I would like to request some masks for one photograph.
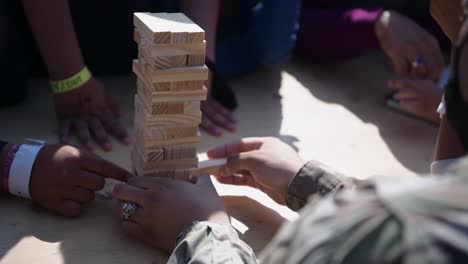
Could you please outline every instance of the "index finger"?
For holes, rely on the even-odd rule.
[[[108,178],[112,178],[121,181],[125,182],[132,177],[132,174],[126,170],[106,160],[105,160],[94,154],[86,153],[81,156],[81,168],[88,171],[95,173],[103,177]]]
[[[212,159],[219,158],[223,158],[227,157],[234,156],[241,153],[260,149],[263,144],[264,144],[265,140],[264,138],[243,138],[241,140],[224,145],[216,147],[212,149],[207,152],[208,157]]]

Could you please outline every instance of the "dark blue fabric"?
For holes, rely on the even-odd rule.
[[[220,76],[225,79],[235,78],[252,71],[260,67],[269,66],[281,63],[285,61],[291,56],[295,43],[296,37],[299,27],[298,23],[301,1],[299,0],[243,0],[240,4],[239,12],[234,16],[226,17],[221,17],[218,29],[217,58],[217,71]]]

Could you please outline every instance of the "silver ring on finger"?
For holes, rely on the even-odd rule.
[[[132,218],[135,214],[138,208],[138,206],[136,203],[130,202],[124,202],[122,206],[122,214],[126,220],[128,220]]]
[[[423,60],[419,57],[417,57],[417,58],[411,61],[411,64],[412,68],[418,68],[422,66],[423,64]]]

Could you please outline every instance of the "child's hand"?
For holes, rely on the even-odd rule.
[[[95,195],[94,192],[103,188],[105,183],[104,178],[113,178],[122,181],[126,181],[131,175],[129,172],[95,155],[75,148],[71,146],[49,145],[41,149],[36,160],[31,174],[30,187],[30,193],[34,202],[52,212],[71,217],[78,216],[81,212],[84,206],[93,200]]]
[[[229,225],[229,220],[222,202],[208,176],[200,176],[195,183],[164,178],[148,177],[134,177],[130,179],[127,184],[122,184],[116,185],[113,192],[116,199],[120,200],[116,207],[116,212],[121,218],[121,222],[124,232],[131,236],[170,253],[173,249],[178,235],[186,229],[195,221],[209,221]],[[122,213],[123,202],[135,202],[139,207],[130,219],[125,219]]]

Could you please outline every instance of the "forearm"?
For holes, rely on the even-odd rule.
[[[180,239],[168,262],[172,264],[181,263],[256,263],[256,259],[252,249],[241,240],[239,238],[236,232],[232,227],[208,222],[201,222],[193,224]]]
[[[456,132],[450,125],[448,121],[444,115],[441,121],[436,147],[435,153],[434,160],[443,160],[459,158],[465,155],[466,153],[461,142],[460,141]]]
[[[216,56],[216,39],[217,25],[219,13],[220,0],[193,1],[189,0],[180,0],[181,11],[188,15],[192,20],[205,30],[205,38],[207,42],[206,53],[207,58],[213,62],[215,62]]]
[[[8,153],[12,146],[11,144],[4,144],[4,142],[0,141],[0,145],[3,146],[0,150],[0,193],[2,193],[4,189],[4,182],[3,180],[5,176],[4,173],[4,166],[6,166],[6,161]]]
[[[34,0],[21,0],[25,13],[30,25],[31,30],[36,40],[43,58],[46,64],[49,74],[51,80],[62,80],[67,78],[80,71],[84,66],[84,62],[74,28],[68,0],[44,0],[40,1]]]
[[[298,211],[307,204],[309,199],[319,199],[335,193],[341,189],[345,189],[354,188],[364,182],[363,181],[350,177],[345,176],[334,171],[320,163],[314,161],[310,161],[306,163],[292,180],[290,184],[286,198],[286,203],[289,208],[293,210]]]

